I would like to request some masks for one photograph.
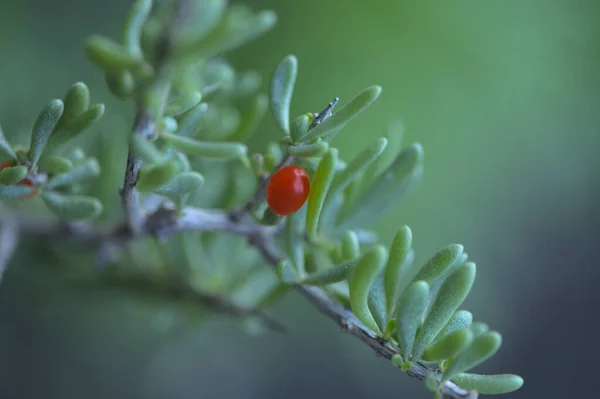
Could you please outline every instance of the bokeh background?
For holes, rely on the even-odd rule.
[[[525,377],[525,385],[512,398],[569,398],[594,396],[598,354],[598,260],[600,256],[600,23],[600,2],[593,0],[535,0],[424,2],[397,0],[305,0],[301,1],[247,0],[255,8],[276,9],[280,21],[273,32],[228,57],[238,67],[270,74],[282,57],[290,53],[298,56],[300,69],[292,114],[318,110],[335,95],[346,101],[368,84],[381,84],[385,90],[377,104],[354,121],[336,141],[343,155],[349,158],[381,132],[389,121],[400,117],[406,125],[406,142],[421,141],[426,153],[425,179],[416,192],[376,229],[382,237],[390,237],[398,226],[408,224],[413,228],[418,262],[452,241],[462,243],[478,267],[478,280],[466,305],[476,316],[504,334],[503,348],[479,370],[492,373],[513,372]],[[166,334],[148,325],[148,319],[160,327],[161,313],[148,302],[146,318],[133,318],[127,308],[129,297],[113,292],[90,293],[65,291],[52,277],[51,263],[57,261],[23,247],[11,264],[0,289],[0,398],[92,399],[285,398],[428,398],[422,383],[406,377],[292,294],[274,312],[295,327],[291,335],[248,336],[237,322],[225,318],[205,319],[195,329]],[[100,129],[116,136],[129,129],[133,108],[110,97],[99,72],[85,59],[82,42],[92,32],[117,37],[129,1],[108,0],[3,0],[0,5],[0,119],[6,135],[13,140],[25,137],[39,109],[79,79],[89,84],[94,100],[108,105]],[[257,148],[278,135],[269,118],[251,144]],[[114,168],[120,168],[124,162],[116,140]]]

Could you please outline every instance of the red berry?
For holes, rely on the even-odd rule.
[[[283,167],[274,173],[268,183],[266,191],[266,199],[269,206],[275,213],[281,216],[286,216],[294,213],[300,209],[307,200],[310,190],[310,180],[308,174],[303,168],[293,165]]]

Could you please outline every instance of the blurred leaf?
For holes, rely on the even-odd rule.
[[[260,176],[264,171],[264,159],[262,155],[263,154],[257,153],[253,154],[250,158],[250,162],[251,168],[254,173],[256,176]]]
[[[50,136],[54,130],[64,111],[64,104],[62,100],[56,99],[50,102],[40,113],[33,127],[29,153],[29,157],[32,167],[36,166],[48,142]]]
[[[74,138],[78,135],[85,132],[87,130],[104,115],[105,108],[104,104],[95,104],[81,114],[61,131],[56,131],[50,138],[50,143],[52,146],[61,145]]]
[[[16,165],[18,166],[6,167],[0,171],[0,184],[5,185],[11,185],[16,184],[20,182],[25,179],[28,173],[28,168],[23,165]]]
[[[401,294],[402,280],[406,278],[407,270],[410,266],[412,241],[412,231],[408,226],[404,226],[399,229],[394,238],[390,247],[390,254],[384,272],[384,278],[386,302],[387,306],[386,313],[390,318],[395,312],[395,307]]]
[[[207,112],[208,106],[206,103],[197,103],[183,115],[182,119],[178,121],[178,126],[177,135],[184,137],[194,137],[198,131],[201,122]]]
[[[163,133],[161,136],[168,144],[181,151],[196,156],[210,158],[219,158],[223,159],[240,158],[247,155],[247,147],[243,143],[229,142],[209,142],[196,140],[189,138],[167,133]]]
[[[403,150],[389,169],[380,176],[369,188],[349,211],[339,215],[337,223],[339,229],[344,230],[359,227],[366,227],[373,224],[382,218],[397,206],[400,200],[410,193],[422,176],[423,149],[418,143]]]
[[[142,167],[137,185],[138,190],[141,192],[149,192],[162,187],[172,181],[179,171],[179,164],[174,161],[169,161],[161,164],[147,165]]]
[[[452,361],[444,371],[442,378],[443,382],[447,381],[462,373],[474,368],[495,354],[501,346],[502,338],[500,334],[494,331],[488,331],[474,339],[474,341]]]
[[[459,310],[454,313],[450,320],[438,335],[438,337],[443,337],[459,329],[465,328],[470,326],[473,320],[473,316],[471,312],[464,310]]]
[[[302,284],[322,286],[320,285],[326,285],[342,281],[348,279],[356,266],[358,260],[351,260],[318,272],[310,274],[302,280]]]
[[[278,262],[276,266],[276,270],[278,277],[282,283],[287,284],[294,284],[298,279],[297,273],[292,266],[287,260],[283,260]]]
[[[205,178],[200,174],[196,172],[191,172],[189,171],[180,173],[174,177],[171,181],[156,190],[157,193],[163,195],[182,195],[193,192],[200,188],[205,183]]]
[[[280,129],[286,134],[290,134],[290,106],[296,80],[298,64],[296,57],[292,55],[287,55],[280,63],[277,68],[271,81],[270,93],[271,105],[271,109],[276,122]]]
[[[309,192],[306,219],[306,230],[307,234],[310,239],[315,239],[317,234],[317,227],[324,202],[335,174],[335,167],[338,155],[337,149],[330,149],[323,157],[320,162],[315,175],[311,184],[311,188]]]
[[[306,158],[319,157],[323,155],[329,148],[329,143],[325,141],[318,140],[317,142],[311,144],[291,145],[288,148],[288,153],[295,158]]]
[[[77,82],[71,86],[67,92],[64,99],[64,111],[55,129],[57,131],[64,128],[71,123],[80,115],[88,109],[90,102],[90,94],[89,89],[85,83],[81,82]]]
[[[414,281],[421,280],[428,282],[431,285],[438,279],[446,274],[455,263],[464,250],[463,246],[459,244],[452,244],[439,251],[431,258],[424,265],[414,279]]]
[[[17,157],[11,146],[5,137],[2,129],[0,125],[0,156],[2,156],[2,158],[8,158],[14,160],[18,159],[17,158]]]
[[[96,158],[89,158],[84,162],[75,166],[66,172],[58,174],[50,178],[44,186],[45,189],[51,190],[60,187],[92,179],[100,174],[100,166]]]
[[[445,326],[459,306],[460,306],[470,291],[474,282],[476,273],[476,266],[472,263],[468,263],[460,266],[447,277],[441,286],[439,291],[420,330],[414,345],[413,354],[416,358],[420,357],[424,349],[431,344],[434,339]]]
[[[279,165],[283,158],[283,153],[281,149],[280,145],[274,142],[268,144],[264,154],[265,169],[270,172],[273,172],[276,166]]]
[[[136,0],[131,7],[128,14],[123,27],[122,40],[126,50],[132,57],[143,58],[143,54],[141,44],[141,37],[144,24],[148,18],[152,9],[153,4],[152,0]]]
[[[360,321],[379,335],[381,332],[371,313],[368,304],[368,298],[369,292],[377,277],[383,270],[387,256],[387,250],[382,246],[378,245],[364,254],[360,259],[351,275],[348,283],[352,310]]]
[[[361,180],[360,186],[364,191],[383,174],[387,170],[391,167],[399,155],[402,149],[403,127],[402,123],[395,123],[389,126],[385,136],[387,143],[385,150],[382,153],[365,171]]]
[[[468,328],[464,328],[453,331],[449,334],[444,336],[437,340],[423,352],[422,360],[426,361],[443,361],[455,357],[473,341],[473,332]]]
[[[41,196],[48,209],[61,219],[72,220],[92,219],[98,216],[102,213],[102,203],[97,199],[93,197],[83,196],[73,196],[65,195],[50,191],[44,191]]]
[[[134,78],[130,71],[123,69],[118,70],[110,70],[105,72],[105,79],[107,86],[112,94],[118,98],[123,99],[129,98],[132,95],[136,88],[136,83]]]
[[[0,184],[0,200],[10,200],[21,199],[31,194],[35,191],[35,188],[24,185],[4,185]]]
[[[387,308],[384,285],[384,277],[382,272],[375,280],[369,292],[368,301],[369,308],[374,319],[383,332],[386,328],[388,316],[386,312]]]
[[[318,138],[326,136],[326,140],[331,141],[348,123],[372,104],[379,96],[382,90],[380,86],[371,86],[360,93],[350,102],[333,114],[323,122],[312,129],[308,133],[304,138],[304,141],[309,141]]]
[[[467,390],[474,390],[482,394],[488,395],[509,393],[517,390],[521,388],[524,382],[522,377],[512,374],[485,375],[477,374],[463,373],[452,378],[454,382],[461,387]]]
[[[115,42],[112,40],[103,36],[93,35],[87,39],[85,43],[87,56],[96,66],[105,71],[111,71],[128,70],[135,73],[146,74],[151,74],[152,67],[138,55],[131,54],[125,46]]]
[[[360,254],[360,244],[357,236],[355,232],[351,231],[347,231],[342,235],[341,242],[341,256],[344,261],[354,260],[359,258]]]
[[[187,92],[168,102],[166,106],[164,114],[167,116],[173,116],[173,117],[181,115],[189,111],[194,107],[199,105],[199,104],[202,99],[202,93],[198,91],[190,91],[192,92]],[[206,110],[207,106],[208,105],[204,104],[203,109],[200,113],[200,119],[197,120],[195,124],[197,124]]]
[[[202,1],[195,1],[190,3],[187,9],[187,15],[189,22],[183,29],[180,39],[178,40],[183,42],[198,41],[204,37],[208,33],[215,28],[222,18],[227,8],[228,2],[227,0],[204,0]]]
[[[247,142],[256,131],[268,108],[268,96],[261,94],[254,98],[249,109],[243,114],[237,129],[227,140],[231,141]]]
[[[300,276],[304,276],[305,271],[304,254],[304,236],[307,207],[306,202],[297,212],[287,216],[285,228],[285,241],[288,253],[295,268]]]
[[[408,358],[413,351],[413,347],[418,329],[420,328],[427,305],[429,293],[429,285],[423,281],[418,281],[411,284],[401,296],[396,307],[396,331],[399,345],[404,356]]]
[[[474,338],[478,337],[489,330],[489,328],[487,324],[480,322],[473,322],[469,327],[473,333]]]
[[[150,141],[138,134],[131,134],[129,140],[130,149],[134,155],[140,157],[144,162],[149,163],[160,163],[163,158],[163,154],[157,149],[153,142]]]

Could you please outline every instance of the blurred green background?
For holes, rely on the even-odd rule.
[[[597,264],[600,257],[600,160],[597,154],[600,146],[600,4],[597,0],[463,1],[444,2],[329,0],[280,1],[246,0],[254,8],[276,10],[280,21],[273,32],[228,57],[238,68],[271,73],[284,55],[296,54],[300,69],[292,114],[319,110],[336,95],[344,103],[365,86],[376,83],[384,87],[382,98],[335,139],[346,159],[379,136],[389,121],[400,117],[406,126],[406,142],[420,141],[426,150],[425,177],[420,189],[376,229],[388,244],[396,228],[406,223],[413,228],[418,263],[449,242],[461,242],[478,266],[478,279],[466,306],[479,318],[504,334],[503,349],[480,372],[515,372],[525,377],[525,386],[510,398],[559,398],[593,396],[596,365],[599,297]],[[145,399],[230,398],[364,398],[431,397],[421,383],[404,376],[292,294],[274,312],[296,328],[289,336],[270,334],[258,337],[247,336],[237,322],[222,318],[201,319],[197,327],[163,335],[159,331],[169,313],[164,303],[148,303],[146,319],[128,309],[130,298],[115,292],[66,291],[52,279],[52,258],[23,248],[11,264],[0,289],[0,398],[134,398]],[[84,57],[83,39],[94,32],[117,38],[129,2],[110,0],[3,0],[0,6],[0,119],[7,138],[24,143],[33,120],[49,99],[59,96],[75,81],[82,80],[89,84],[94,101],[108,105],[100,130],[114,140],[114,170],[124,167],[123,139],[131,123],[133,108],[110,97],[99,74]],[[276,125],[268,118],[251,144],[257,148],[277,137]],[[118,201],[116,191],[105,192],[107,200]]]

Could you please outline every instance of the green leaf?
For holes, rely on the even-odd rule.
[[[204,184],[205,178],[200,174],[196,172],[189,172],[183,172],[177,175],[169,182],[156,190],[157,193],[163,195],[182,195],[193,192],[200,188]]]
[[[415,144],[403,150],[388,170],[381,175],[379,179],[370,186],[351,209],[339,215],[337,223],[339,229],[344,230],[360,227],[366,227],[373,224],[381,219],[397,206],[400,200],[410,193],[422,176],[423,150],[419,144]]]
[[[275,167],[280,164],[283,158],[283,153],[279,144],[272,142],[267,145],[264,156],[264,161],[265,169],[270,172],[274,171]]]
[[[254,98],[249,109],[243,114],[237,129],[228,139],[230,141],[246,142],[254,135],[268,108],[268,98],[265,94],[260,94]]]
[[[307,114],[303,114],[295,118],[291,123],[290,127],[290,131],[291,137],[294,143],[296,143],[300,141],[308,131],[310,126],[312,122],[312,117]]]
[[[36,188],[23,185],[4,185],[0,184],[0,200],[11,200],[20,199],[34,192]]]
[[[208,158],[216,158],[225,159],[240,158],[247,155],[247,146],[242,143],[230,142],[214,142],[200,141],[185,137],[181,137],[174,134],[164,133],[160,136],[171,146],[185,153],[196,156]]]
[[[387,251],[384,246],[378,245],[364,254],[360,259],[351,275],[348,283],[349,287],[351,307],[357,318],[361,321],[368,327],[380,335],[381,331],[374,319],[368,305],[368,298],[369,292],[379,274],[383,271],[387,257]]]
[[[421,325],[422,321],[427,305],[429,294],[429,285],[423,281],[418,281],[411,284],[401,296],[396,307],[396,331],[399,345],[405,357],[409,358],[413,350],[416,335],[418,330]]]
[[[331,284],[345,280],[350,276],[357,264],[357,260],[351,260],[321,271],[309,275],[302,280],[302,284],[319,286]]]
[[[342,235],[341,242],[341,256],[344,261],[354,260],[359,258],[360,254],[360,245],[357,234],[352,231],[347,231]]]
[[[426,361],[443,361],[455,357],[473,341],[473,333],[468,327],[453,331],[453,332],[437,340],[423,352],[422,360]]]
[[[61,219],[72,220],[79,220],[95,218],[101,214],[103,209],[102,203],[97,198],[86,196],[75,196],[65,195],[50,191],[44,191],[41,196],[48,209]]]
[[[469,327],[473,333],[473,337],[478,337],[489,330],[489,328],[487,324],[480,322],[473,322]]]
[[[304,276],[305,272],[304,236],[307,206],[306,202],[297,212],[287,216],[285,228],[285,241],[289,256],[295,268],[300,276]]]
[[[175,161],[170,161],[164,163],[144,166],[141,170],[139,179],[137,185],[138,190],[141,192],[150,192],[162,187],[171,182],[179,171],[179,164]]]
[[[63,186],[70,185],[97,177],[100,173],[100,167],[98,161],[94,158],[90,158],[83,162],[73,167],[73,168],[66,172],[58,174],[49,179],[43,187],[50,190]]]
[[[62,144],[87,130],[102,117],[105,111],[105,107],[104,104],[95,104],[81,114],[67,126],[65,127],[65,131],[52,135],[52,141]]]
[[[264,171],[264,159],[261,153],[254,153],[250,158],[250,165],[252,170],[256,176],[260,176]]]
[[[317,138],[326,137],[329,142],[353,119],[371,105],[379,96],[382,90],[380,86],[371,86],[361,92],[350,102],[333,114],[323,122],[312,129],[308,133],[304,138],[306,142]]]
[[[402,123],[394,123],[388,127],[388,129],[384,137],[387,139],[387,145],[383,153],[364,171],[361,187],[364,191],[383,174],[387,170],[391,167],[399,155],[402,149],[403,127]]]
[[[0,125],[0,156],[3,158],[9,158],[13,160],[17,160],[17,157],[15,153],[10,144],[5,137],[2,129]]]
[[[473,321],[473,316],[471,312],[464,310],[459,310],[453,314],[453,315],[446,325],[438,335],[438,338],[443,337],[459,329],[465,328],[470,326]]]
[[[50,136],[54,130],[64,111],[64,104],[62,100],[57,99],[53,100],[42,110],[33,126],[29,155],[32,166],[36,166],[48,142]]]
[[[390,247],[390,254],[384,272],[384,279],[386,303],[387,304],[386,313],[390,318],[395,312],[395,307],[398,302],[402,287],[403,277],[406,278],[407,271],[412,261],[411,253],[412,241],[412,231],[408,226],[404,226],[399,229],[394,238]]]
[[[139,157],[146,163],[160,163],[163,158],[163,154],[157,149],[153,142],[150,141],[138,134],[131,134],[130,136],[129,143],[132,154]]]
[[[467,263],[460,266],[446,278],[441,286],[439,291],[420,330],[415,343],[413,354],[416,358],[420,357],[424,349],[431,344],[434,339],[446,325],[454,313],[464,300],[470,291],[474,282],[476,271],[476,267],[474,263]]]
[[[464,249],[462,245],[458,244],[452,244],[439,251],[431,258],[424,265],[414,279],[427,281],[431,285],[438,279],[444,276],[452,267],[463,252]]]
[[[335,174],[335,167],[338,157],[337,149],[330,149],[323,157],[319,163],[316,173],[311,184],[311,189],[309,193],[306,218],[306,231],[309,238],[314,239],[316,238],[319,219],[324,203]]]
[[[281,61],[276,70],[272,79],[270,89],[271,109],[276,122],[280,129],[286,134],[290,134],[290,106],[296,80],[298,65],[296,57],[292,55],[288,55]]]
[[[115,42],[112,40],[103,36],[93,35],[87,39],[85,43],[87,56],[96,66],[105,71],[111,71],[128,70],[146,74],[149,74],[152,68],[141,56],[131,54],[125,46]]]
[[[384,281],[384,277],[382,272],[376,279],[371,288],[369,292],[368,301],[369,308],[374,319],[382,331],[384,331],[386,327],[388,318],[387,312],[387,306],[385,294]]]
[[[143,58],[143,54],[141,44],[141,38],[143,26],[148,18],[152,9],[153,0],[136,0],[131,7],[128,14],[123,27],[122,40],[126,50],[130,55],[136,58]]]
[[[329,143],[325,141],[321,141],[320,139],[316,142],[311,144],[291,145],[288,148],[288,153],[295,158],[309,158],[322,156],[329,148]]]
[[[474,390],[482,394],[488,395],[509,393],[520,389],[524,383],[523,378],[517,375],[511,374],[486,375],[465,373],[454,376],[453,381],[459,386],[467,390]]]
[[[28,173],[28,168],[23,165],[16,165],[18,166],[6,167],[0,171],[0,184],[5,185],[11,185],[16,184],[20,182],[25,179]]]
[[[90,94],[89,89],[85,83],[81,82],[77,82],[71,86],[67,92],[64,99],[64,111],[55,130],[59,130],[62,129],[71,123],[79,116],[88,109],[90,102]]]
[[[198,39],[188,41],[180,45],[176,53],[177,57],[187,58],[189,57],[209,59],[221,53],[227,52],[239,47],[255,39],[270,30],[275,24],[277,20],[276,14],[272,11],[263,11],[256,13],[252,13],[247,7],[240,5],[234,5],[228,7],[220,21],[210,32]]]
[[[447,381],[462,373],[474,368],[495,354],[501,346],[502,338],[498,332],[492,331],[488,331],[473,340],[474,341],[453,360],[444,371],[442,378],[443,382]]]
[[[178,126],[177,135],[183,137],[194,137],[196,134],[200,126],[200,124],[206,113],[208,106],[206,103],[198,103],[184,114],[181,120],[178,121]]]
[[[118,70],[110,70],[105,72],[105,81],[110,92],[116,97],[122,99],[126,99],[130,97],[134,92],[136,88],[136,83],[135,79],[130,71],[123,69]]]
[[[199,104],[202,99],[202,93],[198,91],[193,91],[191,92],[187,92],[174,99],[171,100],[167,103],[164,114],[167,116],[173,116],[173,117],[181,115],[189,111],[194,107],[199,105]],[[206,103],[201,114],[202,116],[207,108]]]

